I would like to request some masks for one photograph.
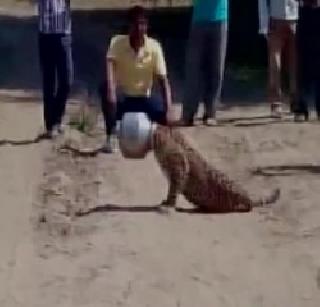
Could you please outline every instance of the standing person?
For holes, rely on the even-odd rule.
[[[104,152],[109,153],[113,152],[111,137],[117,121],[127,112],[145,112],[152,121],[165,125],[172,121],[172,103],[171,90],[167,74],[167,68],[162,48],[159,42],[147,35],[148,29],[148,19],[147,14],[144,8],[140,6],[135,6],[128,11],[128,34],[124,35],[117,35],[112,38],[106,57],[106,81],[100,88],[102,112],[103,112],[107,137]],[[158,99],[152,95],[153,81],[157,81],[161,87],[162,99]]]
[[[309,119],[309,113],[307,99],[308,90],[310,90],[312,85],[315,93],[315,103],[318,120],[320,120],[320,0],[304,0],[300,2],[300,16],[298,24],[298,51],[299,65],[298,69],[299,75],[299,90],[298,103],[295,110],[295,121],[304,121]]]
[[[288,60],[289,81],[290,93],[290,107],[292,112],[297,95],[296,48],[296,29],[298,17],[298,0],[259,0],[259,15],[260,27],[259,32],[267,36],[268,50],[268,69],[269,73],[268,82],[268,98],[270,103],[271,115],[275,117],[282,117],[282,102],[283,102],[281,81],[282,57],[285,54]]]
[[[54,132],[62,132],[61,127],[62,119],[65,112],[65,108],[73,77],[73,71],[71,25],[71,17],[70,0],[38,0],[39,24],[39,52],[43,83],[44,120],[46,131],[43,137],[51,138]]]
[[[183,103],[182,120],[182,124],[189,126],[194,124],[194,117],[197,113],[200,100],[204,103],[203,123],[207,125],[216,125],[216,103],[221,99],[221,92],[224,74],[227,43],[228,19],[228,0],[194,0],[192,23],[186,58],[186,65],[185,70],[186,74],[185,93]]]

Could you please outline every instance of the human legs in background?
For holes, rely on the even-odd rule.
[[[320,35],[319,31],[320,21],[320,8],[301,7],[300,12],[300,16],[298,26],[298,35],[297,39],[298,51],[298,96],[297,105],[295,109],[295,120],[300,121],[309,120],[308,93],[312,88],[315,92],[316,111],[319,119],[320,111],[320,98],[319,90],[320,80],[320,75],[319,71],[320,67]]]
[[[297,26],[297,22],[295,21],[288,21],[287,33],[286,38],[285,55],[288,59],[288,63],[289,67],[288,66],[289,80],[289,94],[290,112],[294,112],[294,109],[297,102],[297,60],[298,62],[297,55],[297,46],[296,38]]]
[[[315,95],[316,107],[317,117],[319,121],[320,119],[320,45],[318,51],[317,67],[316,71],[317,73],[315,83]],[[320,40],[320,37],[318,37],[318,40]]]
[[[191,31],[187,50],[185,68],[185,93],[183,103],[182,121],[187,125],[192,125],[196,114],[198,110],[200,100],[204,101],[204,114],[203,119],[205,124],[215,124],[216,102],[220,100],[224,73],[227,42],[227,30],[228,26],[226,21],[218,21],[214,22],[206,22],[193,24]]]
[[[200,97],[201,97],[201,84],[203,84],[202,63],[203,54],[204,54],[206,46],[205,45],[205,27],[201,24],[193,24],[191,30],[188,42],[185,64],[185,79],[184,94],[182,106],[182,122],[186,125],[193,125],[195,115],[198,109]]]
[[[317,115],[318,120],[320,120],[320,7],[318,7],[314,12],[315,31],[314,35],[315,53],[314,51],[315,59],[315,64],[314,68],[315,72],[315,103]]]
[[[54,40],[52,35],[40,34],[39,37],[39,50],[40,64],[42,73],[43,91],[43,101],[44,105],[43,107],[45,127],[47,132],[51,134],[56,116],[56,111],[54,107],[55,99],[55,89],[56,85],[55,81],[55,69],[56,65],[54,48]]]
[[[276,117],[280,117],[282,112],[282,101],[281,78],[281,61],[282,51],[284,43],[283,36],[283,26],[281,20],[275,20],[271,19],[270,24],[270,31],[267,38],[268,42],[268,97],[270,104],[271,111],[271,115]]]
[[[39,51],[40,63],[42,72],[43,86],[44,118],[47,135],[50,136],[54,128],[60,126],[65,110],[66,102],[69,94],[73,76],[73,69],[72,56],[71,39],[70,35],[50,34],[39,34]]]
[[[206,47],[204,57],[203,65],[204,79],[203,77],[204,85],[204,92],[203,96],[204,108],[204,113],[203,120],[206,125],[215,125],[216,111],[216,104],[221,98],[221,92],[223,83],[225,67],[225,63],[227,44],[227,40],[228,26],[227,22],[223,21],[221,22],[215,22],[209,25],[206,41]]]
[[[270,19],[270,31],[268,35],[268,78],[268,98],[270,103],[271,115],[275,117],[282,117],[282,111],[283,96],[282,89],[282,68],[283,70],[282,56],[285,55],[287,59],[289,78],[289,86],[290,110],[293,111],[297,98],[297,68],[296,32],[297,22],[289,20],[282,20]]]
[[[72,47],[72,39],[70,35],[62,35],[58,42],[57,59],[57,87],[55,103],[57,112],[56,113],[55,125],[59,127],[61,126],[62,121],[65,111],[66,104],[70,91],[73,80],[73,70]]]

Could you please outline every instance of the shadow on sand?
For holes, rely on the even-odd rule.
[[[12,145],[13,146],[22,146],[36,144],[46,139],[42,136],[40,135],[33,139],[19,140],[14,140],[4,139],[0,140],[0,146]]]
[[[251,172],[253,175],[258,176],[272,177],[273,176],[291,176],[296,175],[302,172],[304,173],[315,174],[315,175],[320,174],[320,165],[304,164],[298,164],[296,165],[285,165],[273,166],[259,167],[252,171]]]
[[[89,215],[94,213],[113,212],[119,212],[140,213],[157,213],[162,214],[160,213],[165,213],[163,209],[164,208],[159,205],[151,206],[123,206],[112,204],[105,204],[107,205],[103,205],[92,208],[86,211],[80,212],[77,213],[76,216],[80,217]]]
[[[186,214],[192,214],[207,215],[212,214],[216,215],[221,214],[221,215],[225,214],[240,213],[245,213],[248,211],[236,211],[238,212],[232,211],[207,211],[197,208],[186,208],[178,207],[174,209],[158,205],[152,206],[124,206],[112,204],[108,204],[94,207],[86,211],[77,212],[76,215],[78,217],[82,217],[90,215],[96,213],[120,212],[125,213],[155,213],[163,215],[169,215],[171,210],[175,211],[174,212]]]

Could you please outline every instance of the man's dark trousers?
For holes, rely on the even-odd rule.
[[[73,79],[73,70],[72,47],[72,38],[70,34],[45,34],[39,33],[39,51],[43,82],[44,119],[46,128],[50,132],[55,125],[60,125],[65,111],[66,104],[70,91],[71,86]]]
[[[307,92],[311,87],[311,85],[315,92],[315,105],[318,116],[320,116],[320,8],[300,7],[297,37],[298,48],[299,68],[299,96],[296,108],[295,113],[308,114]]]

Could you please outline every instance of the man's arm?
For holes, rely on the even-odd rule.
[[[109,103],[111,103],[115,104],[117,99],[116,90],[117,85],[116,84],[116,64],[118,56],[118,50],[117,37],[113,37],[111,40],[109,48],[106,55],[106,76],[107,94],[106,92],[108,104]]]
[[[170,84],[167,76],[165,74],[164,76],[160,75],[159,74],[158,78],[161,89],[162,95],[167,109],[169,113],[170,111],[170,110],[172,106],[172,96]]]
[[[107,102],[115,104],[116,102],[116,89],[115,70],[115,65],[116,65],[113,59],[107,58],[106,63],[106,71],[107,91]]]
[[[169,124],[172,120],[173,122],[172,101],[172,95],[170,83],[167,74],[167,69],[165,60],[162,48],[160,44],[158,42],[155,55],[156,56],[155,61],[155,76],[156,76],[160,86],[162,94],[163,99],[166,107],[167,113],[167,121]]]

